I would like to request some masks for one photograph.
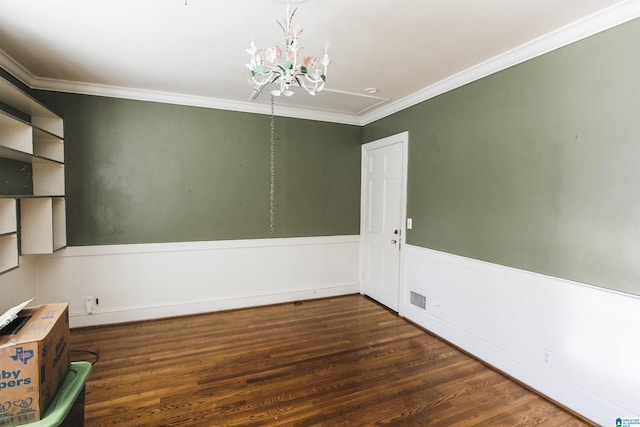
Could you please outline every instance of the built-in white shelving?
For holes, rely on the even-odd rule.
[[[48,254],[66,246],[65,182],[64,165],[64,132],[63,119],[52,112],[26,93],[3,78],[0,78],[0,157],[31,164],[32,194],[0,194],[0,273],[18,267],[19,254]]]
[[[18,266],[18,251],[17,228],[16,200],[11,198],[0,198],[0,272],[8,271]]]
[[[52,253],[66,245],[66,224],[64,216],[65,206],[64,197],[34,197],[20,199],[21,233],[21,250],[23,254],[41,254]]]
[[[17,233],[16,200],[11,198],[2,198],[0,201],[0,235],[5,235],[11,233]]]
[[[4,113],[0,112],[0,145],[8,150],[4,150],[6,151],[12,150],[16,151],[16,156],[29,155],[33,153],[33,128],[27,124],[16,119]]]
[[[0,235],[0,272],[3,273],[18,267],[18,263],[17,234],[13,233],[14,234]]]
[[[62,139],[64,135],[63,119],[51,111],[36,100],[11,83],[4,79],[0,78],[0,101],[21,112],[31,117],[31,125],[47,131],[52,134],[56,135]]]
[[[34,157],[32,160],[33,178],[33,194],[39,196],[63,196],[65,193],[64,168],[64,164]]]
[[[60,163],[64,163],[64,144],[62,138],[38,128],[34,128],[33,143],[33,152],[35,156],[52,160]]]

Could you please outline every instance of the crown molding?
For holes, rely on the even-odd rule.
[[[0,67],[24,84],[30,87],[33,87],[33,84],[36,79],[36,77],[19,63],[1,49],[0,50]]]
[[[270,105],[251,102],[244,102],[185,94],[115,86],[37,77],[7,54],[0,48],[0,66],[30,88],[39,90],[99,96],[144,101],[217,109],[258,114],[271,115],[271,109]],[[359,116],[307,109],[282,106],[278,106],[275,116],[287,117],[361,126],[363,122]]]
[[[361,122],[363,126],[422,102],[472,82],[570,44],[640,17],[640,0],[626,0],[540,37],[440,81],[422,89],[404,98],[389,103],[363,116]]]
[[[451,76],[401,99],[385,103],[381,106],[371,108],[360,114],[346,114],[283,106],[279,106],[277,112],[278,116],[363,126],[467,84],[611,28],[640,17],[640,0],[626,0],[540,37]],[[31,88],[36,89],[147,101],[270,115],[271,110],[269,105],[168,92],[50,79],[37,77],[0,49],[0,66]]]
[[[169,92],[86,83],[48,79],[36,78],[30,86],[35,89],[118,98],[208,108],[242,112],[270,115],[271,111],[270,105],[246,101],[246,102]],[[360,117],[336,113],[300,108],[295,108],[284,106],[278,106],[275,115],[279,116],[354,125],[361,125]]]

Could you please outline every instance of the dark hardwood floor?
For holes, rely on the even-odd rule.
[[[546,400],[360,295],[111,326],[75,329],[71,333],[74,360],[92,360],[92,356],[76,350],[90,350],[100,354],[86,386],[86,426],[368,426],[373,425],[426,426],[582,426],[589,425]]]

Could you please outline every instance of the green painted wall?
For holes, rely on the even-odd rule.
[[[274,235],[269,233],[270,148],[270,116],[130,100],[48,92],[41,92],[38,97],[64,116],[68,245],[90,245],[334,235],[359,234],[360,162],[362,127],[276,117],[276,221]]]
[[[413,218],[413,229],[407,232],[407,243],[640,295],[640,43],[640,19],[628,23],[516,66],[432,99],[366,126],[363,135],[365,142],[409,130],[408,216]]]

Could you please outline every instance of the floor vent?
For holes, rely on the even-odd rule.
[[[411,290],[410,295],[410,300],[411,304],[412,304],[423,309],[426,309],[426,297],[417,293]]]

